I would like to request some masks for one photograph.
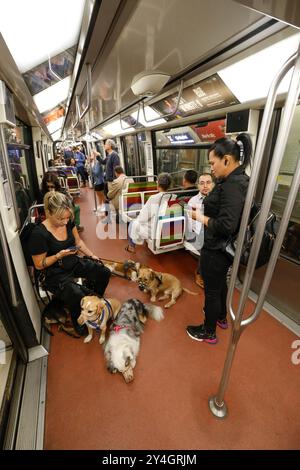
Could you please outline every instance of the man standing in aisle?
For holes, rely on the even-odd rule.
[[[112,182],[116,178],[115,173],[114,171],[116,166],[120,166],[120,159],[116,151],[115,150],[116,146],[115,142],[111,139],[107,139],[104,146],[105,150],[107,154],[106,158],[100,158],[101,163],[106,165],[106,171],[105,180],[107,184],[107,189],[106,194],[110,191]]]
[[[200,175],[198,182],[199,193],[191,198],[188,202],[188,209],[195,208],[200,210],[204,199],[213,188],[213,183],[211,174],[207,173],[204,173]],[[203,227],[201,223],[190,218],[188,218],[188,232],[193,233],[196,240],[197,248],[200,252],[203,242]],[[204,288],[203,280],[200,274],[200,261],[198,267],[195,273],[195,280],[196,284],[203,288]],[[199,242],[202,245],[199,248]]]

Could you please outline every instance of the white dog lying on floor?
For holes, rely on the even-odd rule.
[[[122,306],[116,318],[110,328],[110,332],[108,340],[104,345],[104,352],[108,370],[112,373],[121,372],[127,384],[134,379],[133,370],[136,364],[136,360],[140,346],[140,336],[144,329],[144,324],[149,316],[157,321],[161,321],[164,317],[162,308],[151,304],[144,304],[137,299],[128,299]]]

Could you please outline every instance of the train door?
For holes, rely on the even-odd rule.
[[[121,139],[123,151],[125,166],[125,171],[128,176],[140,176],[146,174],[146,170],[145,157],[142,144],[139,144],[138,136],[134,135],[125,136]]]
[[[7,439],[7,427],[9,420],[13,420],[12,401],[21,394],[24,365],[28,360],[28,350],[27,345],[30,345],[30,339],[27,335],[26,331],[22,330],[22,322],[18,323],[18,316],[22,315],[23,306],[18,301],[19,289],[18,291],[16,277],[13,269],[10,263],[10,256],[5,237],[2,220],[0,220],[0,261],[1,265],[0,276],[0,448],[3,448],[5,439]],[[26,340],[29,341],[26,346]]]
[[[279,311],[282,315],[280,319],[288,326],[292,326],[290,320],[300,326],[300,313],[298,293],[300,277],[300,190],[299,190],[281,250],[267,295],[266,300]],[[289,192],[292,180],[300,154],[299,136],[300,118],[300,104],[296,108],[281,168],[277,180],[277,185],[273,196],[271,208],[275,213],[279,221],[285,209],[285,205]],[[265,164],[267,173],[272,157],[272,137],[277,134],[280,120],[280,110],[276,110],[274,118],[274,124],[269,137],[270,147]],[[261,284],[265,271],[265,266],[255,271],[255,275],[253,279],[252,288],[255,292],[259,292]]]
[[[7,244],[10,261],[16,274],[21,289],[20,298],[14,300],[18,309],[18,302],[23,303],[23,298],[26,306],[26,314],[22,318],[30,319],[31,328],[32,342],[37,344],[40,337],[41,327],[41,319],[40,311],[25,262],[20,241],[19,234],[27,214],[28,207],[30,206],[32,196],[29,188],[30,184],[30,176],[26,159],[25,151],[29,150],[22,140],[21,129],[16,125],[13,106],[13,99],[8,89],[5,89],[7,96],[6,104],[2,109],[0,125],[0,213],[4,232],[3,237],[3,242]]]

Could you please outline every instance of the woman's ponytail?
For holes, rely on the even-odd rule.
[[[238,147],[239,157],[239,161],[240,165],[246,167],[250,164],[252,152],[252,143],[250,135],[246,133],[240,133],[236,138],[236,144]]]

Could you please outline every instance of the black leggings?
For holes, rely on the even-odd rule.
[[[215,333],[217,320],[225,320],[227,311],[226,309],[227,287],[227,274],[229,267],[232,263],[222,251],[218,250],[211,250],[201,249],[201,271],[204,282],[205,298],[205,304],[204,308],[205,312],[205,327],[209,333]]]
[[[85,295],[97,295],[102,297],[108,284],[111,273],[111,271],[103,265],[91,260],[80,259],[74,269],[69,273],[65,273],[65,280],[60,276],[56,276],[57,282],[55,287],[53,284],[47,286],[52,293],[58,298],[63,301],[67,308],[69,309],[73,322],[76,321],[80,314],[80,302]],[[78,278],[79,276],[87,280],[87,286],[82,286],[74,281],[74,278]]]

